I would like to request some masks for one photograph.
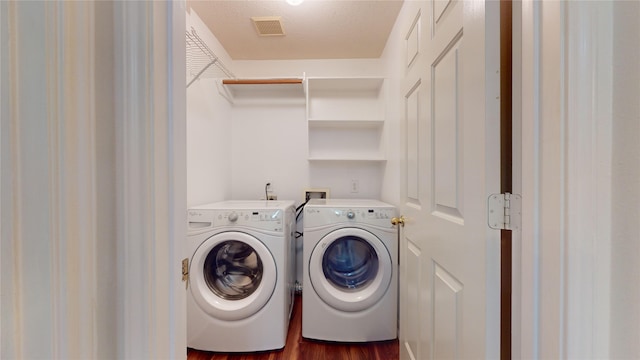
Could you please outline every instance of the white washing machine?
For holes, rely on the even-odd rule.
[[[309,201],[304,207],[303,232],[303,258],[304,262],[302,336],[311,339],[348,342],[359,342],[389,340],[397,337],[398,256],[397,243],[397,231],[390,221],[397,214],[394,206],[376,200],[338,199],[319,199]]]
[[[189,289],[187,297],[187,346],[195,349],[220,352],[248,352],[281,349],[285,345],[294,298],[295,282],[295,244],[292,237],[295,227],[295,209],[293,201],[226,201],[192,208],[188,210],[188,245],[191,256],[189,267]]]

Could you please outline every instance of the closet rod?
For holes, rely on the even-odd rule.
[[[271,84],[300,84],[304,81],[302,79],[292,78],[282,78],[278,79],[223,79],[223,84],[228,85],[250,85]]]

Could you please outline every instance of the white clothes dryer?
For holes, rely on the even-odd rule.
[[[303,259],[304,263],[302,334],[305,338],[329,341],[356,342],[391,340],[397,337],[398,256],[397,243],[397,231],[390,221],[397,214],[394,206],[375,200],[341,199],[313,199],[305,205],[303,223]]]
[[[194,349],[221,352],[248,352],[281,349],[285,345],[294,298],[295,282],[295,244],[293,240],[295,229],[295,207],[293,201],[226,201],[192,208],[188,210],[188,249],[191,255],[189,267],[189,289],[187,297],[187,346]]]

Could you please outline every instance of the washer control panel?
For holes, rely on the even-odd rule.
[[[219,210],[197,209],[192,209],[188,211],[189,230],[226,226],[243,227],[279,232],[284,231],[284,211],[279,209],[249,210]]]

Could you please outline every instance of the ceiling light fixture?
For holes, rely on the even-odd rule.
[[[286,1],[289,5],[296,6],[302,3],[305,0],[286,0]]]

